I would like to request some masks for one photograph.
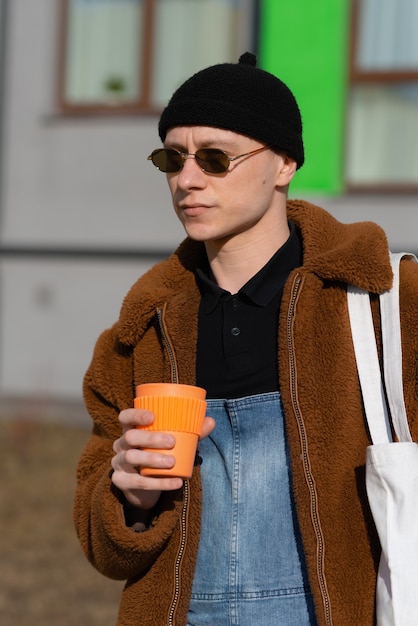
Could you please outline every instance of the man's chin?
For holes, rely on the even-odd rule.
[[[201,228],[189,228],[186,226],[184,226],[185,232],[189,238],[195,241],[201,242],[205,242],[212,238],[211,233],[207,229]]]

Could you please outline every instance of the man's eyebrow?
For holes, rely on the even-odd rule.
[[[182,144],[175,142],[167,142],[165,141],[163,145],[165,149],[166,148],[171,149],[175,149],[182,152],[186,152],[186,150]]]

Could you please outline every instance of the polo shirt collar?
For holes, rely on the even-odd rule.
[[[265,307],[283,287],[291,271],[302,264],[302,243],[294,222],[289,221],[290,234],[288,239],[276,252],[261,270],[256,273],[237,293],[257,306]],[[206,313],[211,313],[221,300],[231,296],[230,292],[219,287],[212,277],[209,264],[206,259],[206,265],[196,268],[197,282],[202,295],[203,303]]]

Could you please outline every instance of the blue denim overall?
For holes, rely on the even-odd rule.
[[[280,396],[277,391],[233,400],[209,400],[207,414],[216,418],[216,427],[211,436],[199,443],[203,494],[202,529],[187,626],[312,626],[316,623],[311,595],[309,591],[299,531],[292,503],[289,484],[289,462],[286,448]]]

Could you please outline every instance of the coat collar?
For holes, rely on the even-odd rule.
[[[303,201],[295,200],[288,202],[288,216],[297,224],[301,231],[303,243],[303,266],[305,270],[315,273],[324,280],[336,281],[354,285],[375,293],[379,293],[391,287],[393,278],[388,251],[388,243],[385,233],[378,225],[371,222],[361,222],[349,224],[341,223],[324,210],[318,207]]]
[[[372,292],[379,293],[391,287],[392,277],[386,235],[380,227],[370,222],[343,224],[321,208],[301,200],[291,200],[287,204],[288,217],[301,231],[303,243],[303,270],[314,273],[324,280],[352,284]],[[157,308],[169,301],[171,311],[178,307],[195,308],[200,297],[195,278],[195,267],[201,263],[205,253],[204,244],[193,241],[187,238],[168,259],[156,265],[147,272],[136,282],[128,293],[122,305],[118,328],[118,335],[121,342],[127,345],[134,345],[153,319]]]

